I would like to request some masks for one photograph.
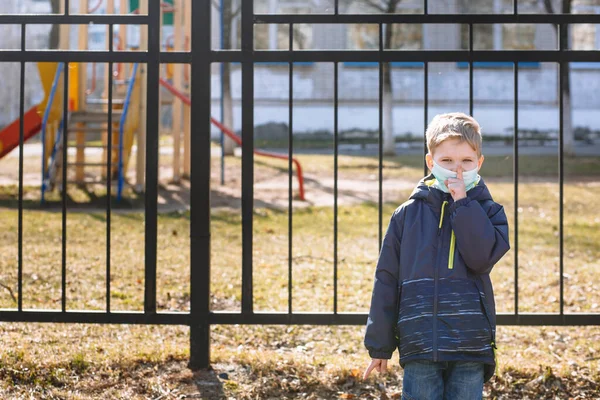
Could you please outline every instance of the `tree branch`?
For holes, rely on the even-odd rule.
[[[554,14],[553,6],[552,5],[551,0],[544,0],[544,5],[547,13],[550,14]]]
[[[238,7],[231,15],[232,18],[236,17],[239,13],[240,14],[242,7],[241,3],[239,7],[238,5]]]
[[[366,4],[366,5],[371,7],[375,9],[380,11],[381,13],[385,13],[386,11],[386,9],[379,1],[375,0],[363,0]]]
[[[231,15],[232,18],[236,17],[241,11],[242,6],[240,5]],[[221,5],[219,2],[219,0],[212,0],[212,3],[215,8],[219,10],[220,10]],[[229,1],[227,0],[220,0],[223,1]],[[232,0],[228,0],[230,1]]]

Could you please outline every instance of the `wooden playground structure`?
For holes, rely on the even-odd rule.
[[[147,78],[145,65],[113,63],[111,71],[109,65],[105,65],[103,76],[97,76],[97,65],[84,63],[68,63],[68,86],[64,83],[65,72],[64,63],[37,63],[44,92],[44,100],[23,115],[25,141],[41,132],[42,153],[41,182],[41,198],[43,203],[45,192],[62,186],[65,178],[67,184],[86,185],[116,183],[117,199],[121,199],[124,186],[128,181],[128,168],[130,159],[135,157],[135,174],[131,184],[138,193],[145,189],[146,146]],[[159,106],[171,106],[172,123],[163,134],[172,135],[172,177],[166,178],[175,184],[190,176],[191,142],[190,64],[162,64],[159,82],[162,88]],[[192,0],[166,0],[161,3],[161,51],[187,52],[191,50],[191,14]],[[148,30],[140,27],[138,37],[128,34],[127,25],[118,25],[111,33],[110,24],[104,27],[106,48],[110,51],[146,51],[148,47]],[[103,9],[106,14],[148,14],[148,2],[137,0],[97,0],[91,5],[92,0],[79,0],[79,9],[92,13]],[[90,25],[77,25],[77,44],[70,43],[71,25],[59,25],[59,49],[89,50]],[[0,158],[18,146],[21,120],[17,119],[0,133]],[[243,139],[212,117],[210,123],[240,146]],[[304,186],[301,166],[297,159],[291,158],[298,176],[300,200],[304,200]],[[255,150],[256,155],[288,160],[287,155]],[[172,34],[164,35],[163,25],[172,25]],[[65,12],[65,4],[61,1],[61,13]],[[67,171],[62,170],[66,161]],[[74,154],[74,159],[66,156]]]
[[[146,71],[143,65],[137,69],[132,65],[115,65],[113,71],[105,70],[103,79],[105,83],[100,99],[91,101],[87,98],[93,89],[88,88],[81,82],[88,82],[88,68],[84,64],[77,70],[78,84],[74,85],[77,89],[70,90],[72,110],[85,115],[73,130],[77,137],[76,183],[84,183],[85,153],[86,144],[85,137],[86,115],[91,115],[89,108],[99,104],[103,108],[98,112],[106,118],[108,113],[109,95],[108,91],[109,73],[113,75],[112,107],[113,111],[113,128],[111,141],[114,147],[124,149],[121,162],[126,167],[131,153],[134,136],[137,144],[136,159],[135,186],[140,192],[144,186],[146,114]],[[188,178],[190,174],[190,108],[180,98],[189,98],[190,77],[188,64],[163,65],[161,76],[161,83],[175,89],[177,95],[164,95],[170,92],[162,92],[161,105],[170,105],[172,109],[172,122],[171,131],[173,147],[172,182],[179,183],[182,178]],[[171,0],[161,4],[161,35],[163,31],[163,24],[169,15],[169,24],[173,26],[173,34],[162,39],[164,51],[189,51],[191,24],[189,16],[191,8],[191,0]],[[148,45],[148,33],[144,28],[139,31],[139,43],[131,45],[126,26],[120,25],[117,32],[108,32],[107,26],[106,43],[113,43],[113,49],[119,51],[146,50]],[[117,7],[113,1],[106,1],[106,14],[148,13],[148,3],[143,1],[120,0]],[[109,143],[107,129],[102,134],[102,179],[106,179]],[[80,26],[78,49],[86,49],[88,45],[88,26]],[[129,101],[131,115],[119,121],[114,120],[122,116]],[[88,8],[89,0],[80,0],[80,10]],[[119,155],[113,153],[113,165],[118,169]],[[71,120],[79,121],[77,114],[72,114]],[[68,31],[59,36],[68,40]],[[92,72],[92,85],[95,85],[96,77]],[[63,43],[60,48],[68,47],[70,43]],[[96,9],[105,0],[99,0]],[[119,134],[119,130],[125,131],[125,135]],[[125,128],[120,127],[125,122]]]
[[[146,162],[146,107],[147,89],[146,69],[143,65],[131,64],[115,64],[111,70],[106,65],[103,76],[97,76],[97,66],[84,63],[69,63],[69,77],[66,103],[64,96],[64,65],[60,63],[39,63],[38,67],[45,94],[44,101],[24,116],[27,130],[25,140],[41,132],[42,136],[42,202],[46,191],[62,185],[64,176],[62,167],[65,160],[63,145],[67,144],[67,155],[70,147],[74,148],[75,158],[67,163],[67,167],[74,170],[66,182],[79,185],[106,184],[110,172],[110,182],[117,185],[117,195],[120,200],[127,173],[127,169],[135,140],[137,147],[135,154],[135,189],[143,192]],[[189,99],[189,65],[174,64],[162,66],[161,82],[171,90],[162,92],[161,105],[171,105],[173,121],[170,131],[173,138],[173,182],[177,183],[190,175],[190,108],[181,99]],[[161,26],[167,15],[174,32],[170,37],[164,39],[163,51],[189,50],[190,20],[186,16],[191,8],[191,0],[170,0],[161,4]],[[138,42],[133,44],[126,25],[121,25],[111,32],[107,25],[105,42],[110,51],[144,51],[148,45],[147,29],[139,29]],[[104,4],[106,14],[147,13],[148,3],[144,1],[120,0],[117,5],[112,1],[99,0],[92,6],[88,0],[79,0],[79,9],[93,14]],[[77,35],[77,49],[86,51],[89,47],[89,25],[79,25]],[[60,25],[59,30],[59,49],[73,48],[70,38],[70,25]],[[86,149],[101,149],[101,160],[90,161]],[[64,127],[63,104],[68,105],[68,124]],[[18,119],[12,125],[11,135],[14,141],[19,123]],[[7,152],[14,148],[14,146],[3,146]],[[65,2],[61,2],[61,13],[64,13]],[[65,132],[69,135],[66,139],[61,135]],[[174,89],[177,95],[170,95]],[[98,135],[102,141],[98,145]]]

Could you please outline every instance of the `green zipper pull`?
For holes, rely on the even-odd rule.
[[[441,231],[444,214],[444,208],[448,201],[443,201],[441,209],[441,215],[439,224],[438,229],[438,236],[441,235]]]
[[[454,231],[452,229],[451,239],[450,244],[449,257],[448,269],[453,269],[454,257],[455,249],[455,245],[456,239]]]

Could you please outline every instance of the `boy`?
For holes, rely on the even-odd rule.
[[[374,368],[381,373],[386,371],[387,361],[398,346],[401,364],[404,371],[402,399],[482,399],[483,383],[493,376],[495,368],[495,303],[489,274],[493,267],[509,249],[507,219],[502,206],[494,202],[483,180],[478,174],[484,159],[481,150],[482,139],[479,124],[471,117],[462,113],[449,113],[435,116],[426,130],[427,148],[426,163],[432,173],[421,180],[407,201],[394,211],[386,232],[376,268],[374,285],[364,341],[372,360],[364,374],[365,380]]]

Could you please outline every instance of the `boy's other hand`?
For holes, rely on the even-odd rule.
[[[373,369],[375,369],[380,373],[385,373],[387,370],[387,359],[372,359],[370,364],[366,370],[365,371],[363,376],[363,380],[367,379],[367,378]]]
[[[463,178],[463,169],[461,165],[457,169],[457,178],[450,178],[445,181],[445,183],[449,190],[451,195],[455,201],[466,197],[466,187]]]

